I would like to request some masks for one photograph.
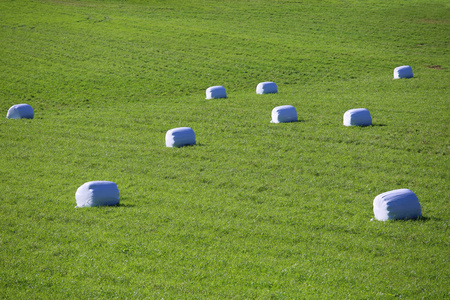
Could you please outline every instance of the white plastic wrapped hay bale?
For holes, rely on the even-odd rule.
[[[75,196],[77,204],[76,208],[77,207],[83,207],[106,206],[116,205],[120,203],[119,191],[117,186],[114,182],[108,181],[92,181],[85,183],[77,189]]]
[[[363,108],[359,108],[355,109],[351,109],[345,112],[343,118],[343,125],[348,126],[368,126],[372,125],[372,119],[370,113],[367,109]]]
[[[395,68],[394,71],[393,76],[394,74],[394,79],[411,78],[413,77],[413,73],[412,68],[408,65],[404,65],[406,66],[400,66]]]
[[[263,94],[276,93],[278,92],[277,87],[277,85],[273,82],[262,82],[257,85],[256,92],[258,94]]]
[[[168,130],[165,137],[166,145],[168,147],[180,147],[188,145],[195,145],[196,143],[196,139],[195,134],[192,128],[188,127],[178,127],[180,128],[176,128]]]
[[[271,123],[279,123],[294,122],[298,121],[298,118],[296,110],[294,106],[290,105],[282,105],[284,106],[279,106],[274,108],[272,111],[272,118]]]
[[[34,113],[33,109],[30,105],[26,104],[17,104],[9,108],[6,118],[11,119],[33,119],[34,117]]]
[[[222,86],[213,86],[206,89],[206,99],[212,99],[223,98],[227,98],[226,91],[224,87]]]
[[[375,197],[373,204],[373,209],[376,220],[384,221],[388,220],[397,219],[413,219],[422,217],[421,208],[418,198],[411,190],[407,189],[398,189],[383,193]]]

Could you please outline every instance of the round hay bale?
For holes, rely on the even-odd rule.
[[[373,202],[373,209],[376,220],[384,221],[394,219],[413,219],[422,217],[421,206],[419,202],[418,198],[411,190],[407,189],[398,189],[396,190],[389,191],[376,196]]]
[[[400,66],[395,68],[394,71],[394,79],[411,78],[413,77],[413,73],[412,68],[408,65],[404,65],[406,66]]]
[[[77,189],[75,196],[77,204],[76,208],[77,207],[83,207],[106,206],[116,205],[120,203],[119,191],[117,186],[114,182],[108,181],[92,181],[85,183]]]
[[[279,106],[274,108],[272,111],[272,118],[271,123],[279,123],[294,122],[298,121],[298,118],[296,110],[292,105],[282,105],[284,106]]]
[[[166,145],[168,147],[180,147],[188,145],[195,145],[196,143],[196,139],[195,134],[192,128],[188,127],[178,127],[180,128],[176,128],[168,130],[165,137]]]
[[[262,82],[258,84],[256,88],[256,93],[258,94],[262,94],[277,93],[277,85],[273,82]]]
[[[226,91],[224,87],[222,86],[213,86],[206,89],[206,99],[212,99],[223,98],[227,98]]]
[[[348,126],[368,126],[372,125],[372,119],[370,113],[367,109],[363,108],[359,108],[355,109],[352,109],[345,112],[343,118],[343,125]]]
[[[34,117],[34,113],[33,109],[30,105],[26,104],[17,104],[9,108],[6,118],[11,119],[24,119],[22,118],[29,119],[33,119]]]

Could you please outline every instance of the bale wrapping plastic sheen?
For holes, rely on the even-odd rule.
[[[29,119],[33,119],[34,117],[34,113],[33,109],[30,105],[26,104],[17,104],[9,108],[6,118],[11,119],[20,119],[24,118]]]
[[[273,82],[262,82],[258,84],[256,89],[256,93],[259,94],[277,93],[277,85]]]
[[[408,65],[404,65],[406,66],[400,66],[395,68],[394,71],[394,79],[410,78],[414,77],[413,76],[412,68]]]
[[[355,109],[352,109],[345,112],[343,118],[343,125],[348,126],[367,126],[372,125],[372,119],[370,113],[367,109],[363,108],[359,108]]]
[[[223,98],[227,98],[226,91],[224,87],[222,86],[213,86],[206,89],[206,99],[212,99]]]
[[[384,221],[394,219],[413,219],[422,217],[421,208],[418,198],[411,190],[407,189],[398,189],[383,193],[375,197],[373,204],[373,209],[375,216],[376,220]]]
[[[168,130],[165,137],[167,147],[181,147],[187,145],[195,145],[196,143],[196,139],[195,134],[192,128],[188,127],[178,127],[180,128],[176,128]]]
[[[282,105],[284,106],[279,106],[274,108],[272,111],[272,119],[271,123],[277,123],[294,122],[298,120],[298,118],[296,110],[292,105]]]
[[[120,200],[118,187],[114,182],[108,181],[92,181],[85,183],[77,189],[75,196],[77,204],[76,208],[77,207],[83,207],[106,206],[115,205],[119,204]]]

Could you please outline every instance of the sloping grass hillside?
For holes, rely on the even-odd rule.
[[[442,299],[450,297],[449,263],[449,129],[450,119],[449,64],[450,5],[444,0],[337,1],[241,0],[99,1],[14,0],[0,2],[0,190],[0,298],[7,299],[162,299]],[[373,222],[372,201],[380,193],[401,188],[410,188],[419,198],[424,216],[420,220]],[[121,205],[113,207],[75,208],[75,192],[83,183],[95,180],[113,180],[120,189]],[[189,126],[196,132],[197,146],[178,148],[165,148],[164,134],[171,128]],[[345,110],[366,107],[372,115],[373,127],[346,127],[341,124]],[[299,123],[270,124],[272,108],[288,104],[297,108]],[[31,104],[36,116],[31,120],[11,120],[4,118],[10,106],[20,103]],[[256,95],[255,86],[261,81],[274,81],[278,86],[278,94]],[[229,98],[205,100],[206,87],[224,85]],[[393,80],[393,68],[410,64],[415,78]]]

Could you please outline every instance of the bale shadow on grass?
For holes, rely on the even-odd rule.
[[[113,208],[118,207],[131,208],[137,206],[133,204],[128,204],[118,203],[120,204],[110,205],[102,205],[94,206],[91,208],[102,209]]]
[[[438,221],[442,221],[442,219],[440,218],[435,217],[431,217],[421,216],[423,217],[415,218],[397,219],[392,219],[384,221],[380,221],[383,222],[419,222]],[[375,218],[372,218],[371,221],[375,221]]]
[[[402,219],[398,219],[392,220],[390,221],[397,222],[406,222],[411,221],[420,222],[437,221],[441,221],[441,219],[439,218],[431,217],[421,216],[423,217],[416,218]]]
[[[122,207],[129,208],[136,207],[136,205],[132,204],[121,204],[122,203],[113,206],[118,207]]]
[[[285,122],[273,123],[275,122],[270,121],[270,124],[276,124],[276,125],[280,124],[284,124],[297,123],[302,123],[306,121],[302,119],[302,120],[291,121]]]
[[[440,218],[434,217],[430,217],[422,216],[421,218],[415,219],[413,220],[420,222],[436,221],[442,221],[442,219]]]
[[[192,144],[186,145],[175,147],[166,147],[168,148],[172,148],[179,149],[186,148],[197,147],[201,147],[206,146],[206,144],[200,143],[195,143],[197,144]]]
[[[355,128],[355,130],[358,129],[363,129],[375,127],[382,127],[389,126],[386,124],[377,123],[373,123],[369,125],[356,125],[346,126],[344,125],[345,128]],[[342,126],[342,125],[343,124],[339,125]]]

